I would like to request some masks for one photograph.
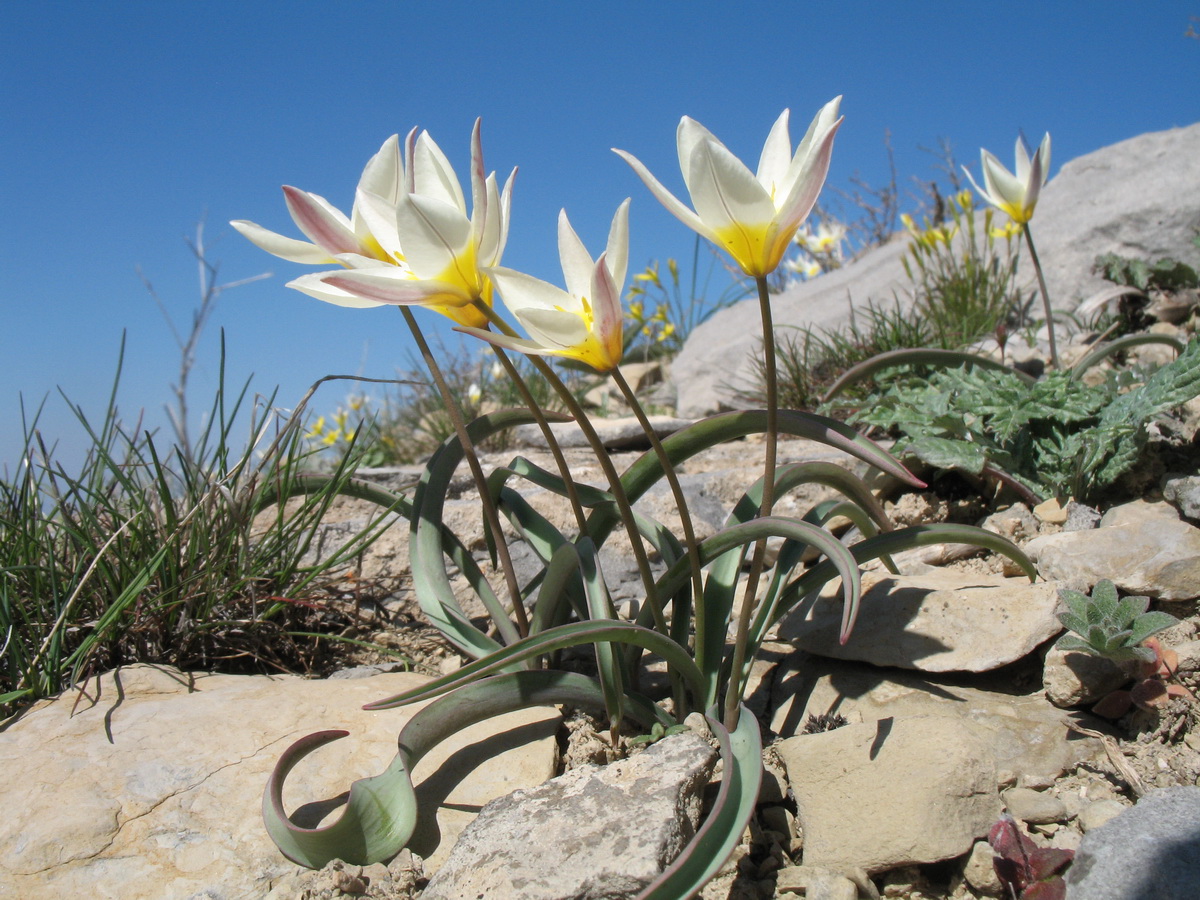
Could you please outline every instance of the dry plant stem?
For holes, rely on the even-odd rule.
[[[658,591],[641,536],[637,528],[630,502],[614,466],[590,420],[577,400],[550,365],[538,355],[526,356],[560,396],[591,446],[606,477],[628,535],[650,607],[657,628],[665,634],[667,630],[666,621]],[[476,302],[475,306],[503,333],[513,336],[517,333],[488,305]]]
[[[1051,358],[1051,365],[1055,370],[1059,369],[1059,364],[1052,311],[1042,268],[1032,238],[1029,223],[1025,223],[1023,231],[1037,277],[1043,302],[1046,319]]]
[[[756,279],[758,291],[763,332],[763,369],[766,392],[767,420],[764,455],[764,473],[760,517],[770,516],[773,507],[777,450],[777,429],[778,395],[773,323],[767,279],[759,275]],[[755,545],[749,574],[739,613],[731,668],[725,701],[724,724],[729,730],[737,727],[742,689],[741,674],[745,662],[749,629],[754,611],[754,601],[765,564],[766,540],[761,538]]]
[[[677,505],[691,567],[693,587],[693,603],[699,606],[703,601],[702,566],[689,509],[676,472],[634,392],[619,368],[615,368],[609,373],[621,391],[651,443],[653,449],[659,459]],[[698,646],[702,638],[698,628],[696,638]],[[697,623],[703,622],[703,617],[698,617]]]
[[[502,348],[493,345],[492,349],[538,425],[562,477],[569,502],[576,519],[581,537],[587,535],[586,516],[564,454],[541,408],[519,372]]]
[[[529,624],[509,551],[495,505],[491,500],[486,480],[473,443],[468,434],[462,414],[457,402],[444,378],[411,310],[401,304],[400,309],[442,397],[444,406],[451,419],[476,485],[487,526],[491,532],[512,603],[513,611],[520,637],[529,635]]]

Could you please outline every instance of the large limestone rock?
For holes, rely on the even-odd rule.
[[[1187,600],[1200,596],[1200,529],[1181,521],[1174,507],[1162,502],[1150,503],[1140,500],[1111,509],[1101,520],[1099,528],[1089,531],[1044,535],[1031,541],[1024,549],[1037,565],[1040,574],[1069,588],[1086,593],[1101,579],[1110,579],[1122,592],[1170,601]]]
[[[1094,257],[1110,252],[1153,260],[1166,256],[1195,261],[1193,238],[1200,223],[1200,213],[1193,199],[1200,193],[1200,123],[1188,127],[1141,135],[1064,163],[1042,192],[1032,226],[1054,308],[1070,311],[1105,283],[1091,272]],[[736,403],[732,388],[749,384],[749,359],[762,335],[757,300],[751,298],[719,312],[694,331],[672,366],[672,378],[678,390],[678,415],[696,417]],[[833,329],[847,324],[854,307],[862,311],[869,301],[890,306],[897,297],[906,308],[912,304],[901,260],[908,242],[901,235],[893,242],[868,252],[845,268],[792,287],[771,299],[775,328]],[[1035,275],[1030,260],[1024,254],[1019,265],[1020,279],[1032,289]],[[1008,148],[991,147],[1003,159],[1012,159]],[[973,154],[969,162],[978,168],[978,157]]]
[[[776,745],[796,797],[799,818],[804,832],[804,864],[839,870],[859,866],[874,874],[908,864],[933,862],[966,854],[978,838],[985,835],[1000,813],[994,763],[986,745],[962,723],[951,718],[933,717],[880,720],[792,738]]]
[[[300,678],[191,674],[142,664],[108,673],[81,689],[37,705],[0,733],[0,771],[4,771],[4,813],[0,820],[0,898],[7,900],[72,897],[112,900],[263,897],[277,880],[294,877],[300,869],[280,855],[263,829],[260,800],[267,778],[283,750],[300,736],[319,730],[344,727],[352,735],[307,757],[287,778],[284,799],[288,810],[340,795],[355,779],[381,773],[396,753],[396,734],[414,712],[413,707],[367,713],[360,706],[427,682],[424,677],[406,673],[321,681]],[[438,809],[437,819],[424,822],[410,846],[436,868],[476,809],[495,797],[553,776],[557,711],[535,709],[484,722],[446,742],[417,767],[415,778],[424,809]]]
[[[1200,895],[1200,787],[1176,787],[1151,793],[1104,825],[1086,833],[1073,863],[1065,876],[1067,900],[1192,900]]]
[[[569,772],[538,787],[518,792],[489,803],[466,829],[445,864],[422,894],[426,900],[472,900],[484,896],[498,900],[616,900],[637,895],[677,857],[699,825],[702,796],[718,756],[707,742],[691,732],[662,739],[642,753],[604,767],[589,766]]]
[[[852,634],[844,646],[838,642],[842,605],[834,596],[837,584],[826,590],[817,601],[802,606],[781,623],[779,637],[815,655],[932,672],[959,671],[984,672],[1021,659],[1063,629],[1054,615],[1058,597],[1054,587],[1043,582],[1031,583],[1025,578],[1002,578],[936,570],[923,575],[864,574],[860,610]]]

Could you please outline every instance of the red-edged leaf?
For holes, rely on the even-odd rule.
[[[1092,709],[1095,714],[1108,719],[1118,719],[1132,707],[1132,698],[1129,691],[1118,690],[1110,693],[1095,704]]]
[[[1029,887],[1025,892],[1020,895],[1020,900],[1065,900],[1066,885],[1062,878],[1056,877],[1049,881],[1039,882]]]

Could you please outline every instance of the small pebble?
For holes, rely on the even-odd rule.
[[[1016,787],[1003,791],[1002,797],[1006,806],[1013,817],[1030,824],[1045,824],[1063,821],[1068,818],[1065,806],[1058,798],[1050,794],[1023,787]]]
[[[1104,799],[1092,802],[1083,808],[1078,816],[1078,823],[1084,833],[1091,831],[1102,826],[1113,819],[1128,807],[1114,799]]]

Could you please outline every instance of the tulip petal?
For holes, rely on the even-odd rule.
[[[693,151],[684,175],[697,215],[713,232],[720,232],[733,226],[745,229],[765,228],[774,218],[775,206],[767,192],[745,165],[717,140],[701,141]]]
[[[284,186],[285,200],[293,219],[301,231],[314,243],[328,251],[331,255],[342,252],[360,252],[363,247],[346,216],[330,204],[323,197],[288,186]]]
[[[791,240],[795,231],[812,210],[826,180],[831,161],[834,139],[845,117],[835,120],[826,132],[817,136],[815,144],[797,172],[786,197],[779,200],[779,210],[776,222],[779,240],[785,244]]]
[[[367,163],[358,184],[356,194],[362,192],[376,195],[388,203],[394,206],[405,187],[405,176],[403,164],[400,155],[398,135],[392,135],[383,144],[380,149]]]
[[[310,273],[299,277],[287,283],[287,287],[292,288],[320,300],[339,306],[355,308],[369,308],[384,305],[380,302],[364,298],[322,281],[325,277],[342,273],[336,272]]]
[[[1003,209],[1009,206],[1020,207],[1025,188],[1024,184],[1005,168],[994,155],[985,150],[981,150],[981,164],[988,196],[994,204]],[[996,204],[996,200],[1002,201]]]
[[[559,309],[530,306],[519,310],[513,310],[514,314],[539,345],[564,349],[583,345],[588,339],[590,334],[581,316],[577,314]]]
[[[440,303],[446,305],[466,305],[471,300],[458,285],[434,280],[421,280],[408,277],[401,270],[385,266],[379,266],[372,269],[358,269],[327,273],[320,279],[324,284],[350,293],[360,298],[382,304],[417,304]]]
[[[465,326],[454,327],[455,331],[471,335],[494,345],[517,352],[534,355],[555,355],[557,351],[545,347],[532,340],[502,334],[484,329]]]
[[[470,173],[472,196],[471,222],[473,231],[476,235],[485,235],[488,229],[489,208],[488,201],[488,189],[485,176],[481,142],[481,118],[476,118],[473,128],[471,139],[471,169]]]
[[[335,261],[332,255],[322,248],[310,242],[287,237],[276,233],[247,220],[232,220],[230,225],[261,249],[278,257],[298,263],[324,265]]]
[[[417,275],[423,278],[441,278],[448,269],[464,264],[474,264],[460,258],[471,244],[471,225],[463,211],[440,199],[420,194],[405,194],[396,209],[397,228],[403,239],[405,259]],[[464,284],[471,279],[463,277]]]
[[[576,297],[588,296],[591,291],[594,262],[591,256],[570,224],[565,210],[561,210],[558,219],[558,249],[567,292]]]
[[[436,198],[447,204],[455,207],[465,216],[466,206],[465,199],[459,182],[448,159],[427,132],[422,132],[416,141],[413,165],[414,188],[411,192],[418,195]]]
[[[629,230],[629,209],[631,200],[627,197],[616,211],[610,229],[605,254],[609,271],[618,296],[625,283],[628,260]]]
[[[604,356],[604,365],[597,368],[613,368],[619,364],[623,353],[623,310],[620,299],[620,286],[615,283],[608,266],[607,254],[603,254],[596,264],[594,272],[591,297],[593,317],[593,332]]]
[[[783,182],[792,160],[792,153],[789,130],[789,110],[785,109],[774,124],[765,142],[758,166],[756,177],[760,184],[770,193]]]
[[[577,318],[582,308],[578,298],[553,285],[521,272],[505,268],[499,267],[486,270],[488,275],[510,311],[519,316],[526,310],[532,308],[565,310]]]
[[[662,205],[688,227],[714,243],[720,243],[720,239],[715,234],[701,219],[701,218],[673,195],[658,181],[640,161],[625,151],[613,148],[614,152],[627,162],[651,192]]]
[[[355,208],[373,237],[387,254],[395,258],[402,258],[403,254],[396,222],[396,204],[382,196],[359,187],[356,195]]]
[[[842,98],[840,94],[824,106],[811,121],[804,136],[797,147],[793,160],[806,158],[812,151],[813,145],[818,139],[818,135],[823,134],[825,130],[833,126],[834,122],[839,119],[839,111]]]

